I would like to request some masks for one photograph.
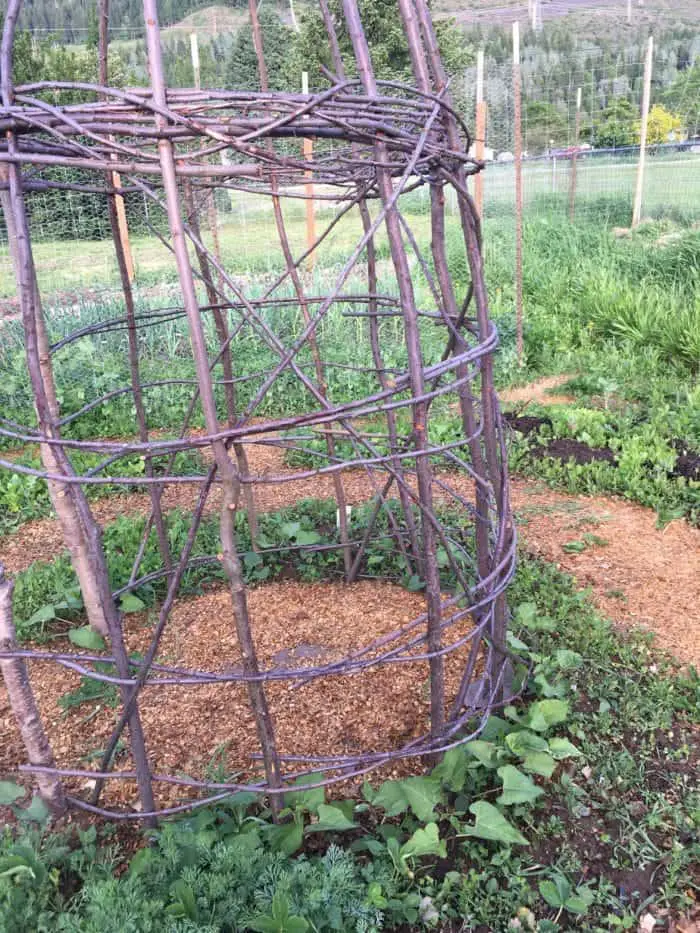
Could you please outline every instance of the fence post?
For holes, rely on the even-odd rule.
[[[127,275],[129,282],[133,284],[135,277],[135,270],[133,257],[130,240],[126,215],[124,197],[120,194],[116,194],[114,200],[116,211],[118,228],[123,252]],[[121,188],[121,177],[118,172],[114,171],[111,174],[112,186],[116,189]]]
[[[576,106],[574,140],[574,148],[571,160],[571,167],[569,185],[569,217],[572,222],[575,216],[575,206],[577,182],[577,159],[580,133],[580,129],[582,98],[582,87],[577,88]]]
[[[522,146],[521,101],[520,46],[519,24],[516,20],[513,24],[513,69],[512,73],[514,105],[514,160],[515,182],[515,265],[516,315],[516,350],[518,362],[523,365],[523,307],[522,230],[523,197],[522,184]]]
[[[315,225],[314,182],[306,182],[305,189],[306,231],[307,249],[311,249],[316,242]],[[303,152],[305,162],[310,163],[313,158],[313,142],[311,138],[303,137]],[[302,71],[302,94],[309,95],[309,88],[308,71]],[[313,270],[315,259],[314,253],[310,252],[306,261],[306,266],[309,271]],[[314,174],[310,171],[306,171],[307,178],[312,178]]]
[[[487,106],[484,97],[484,48],[479,48],[477,55],[476,100],[475,143],[475,155],[478,161],[483,161],[485,152]],[[475,177],[475,204],[479,217],[483,217],[483,200],[484,184],[483,173],[479,172]]]
[[[191,58],[193,70],[194,86],[198,91],[201,87],[201,78],[200,61],[198,43],[198,35],[193,31],[190,35]]]
[[[653,47],[654,43],[653,36],[649,36],[644,73],[644,83],[640,130],[640,147],[632,221],[632,227],[636,227],[640,223],[641,217],[646,157],[648,119],[650,104],[650,96],[653,61]]]
[[[218,217],[213,189],[205,198],[208,224],[212,238],[213,252],[218,264],[221,265],[221,252],[218,228]],[[190,37],[191,59],[193,71],[194,86],[196,90],[201,90],[201,68],[197,32],[191,32]],[[223,277],[219,271],[218,278],[219,291],[223,291]],[[221,159],[223,165],[224,154],[222,150]]]

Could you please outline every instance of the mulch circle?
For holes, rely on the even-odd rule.
[[[271,681],[265,686],[281,754],[309,756],[357,755],[400,747],[429,730],[428,664],[425,660],[392,664],[379,664],[356,673],[315,679]],[[362,581],[354,584],[318,583],[308,584],[288,580],[263,585],[248,592],[252,630],[261,668],[305,668],[333,662],[410,622],[425,610],[425,597],[388,582]],[[246,685],[230,682],[223,684],[148,687],[142,693],[139,706],[153,772],[219,780],[231,775],[242,782],[260,777],[260,766],[252,756],[260,752]],[[99,750],[105,745],[119,710],[103,702],[93,702],[63,711],[58,700],[80,686],[80,676],[53,663],[30,662],[30,677],[59,768],[96,768]],[[241,661],[228,591],[223,589],[177,603],[162,639],[157,660],[163,664],[207,671],[238,672]],[[0,693],[0,771],[13,771],[25,757],[5,695]],[[146,650],[151,636],[151,623],[146,613],[127,615],[125,637],[129,652]],[[446,658],[446,695],[449,703],[456,694],[470,644]],[[136,793],[134,782],[110,781],[103,802],[114,807],[134,806]],[[160,807],[181,803],[184,789],[161,783],[154,786]],[[416,772],[416,761],[399,760],[383,768],[384,777]],[[472,626],[463,620],[447,630],[447,643],[466,634]],[[80,797],[87,793],[85,779],[67,782]],[[132,765],[126,749],[117,760],[117,769],[128,770]],[[286,771],[300,770],[299,762],[293,762]],[[53,649],[70,646],[58,640]]]

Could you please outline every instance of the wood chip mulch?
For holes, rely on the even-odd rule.
[[[427,731],[429,715],[428,665],[424,660],[378,666],[351,675],[329,676],[300,685],[298,681],[274,681],[265,686],[281,753],[296,755],[349,755],[398,748]],[[424,596],[385,582],[363,581],[351,585],[284,581],[262,586],[249,592],[251,623],[261,668],[318,666],[338,659],[411,621],[426,609]],[[150,687],[141,696],[140,709],[153,771],[221,780],[221,771],[249,779],[259,772],[250,755],[259,749],[245,686],[234,683],[219,685]],[[224,589],[178,602],[162,640],[158,658],[161,663],[208,671],[237,671],[240,660],[229,595]],[[57,761],[60,767],[94,767],[94,752],[103,747],[115,721],[116,709],[91,703],[65,712],[58,705],[59,697],[79,686],[79,676],[50,663],[31,662],[30,675]],[[0,772],[12,772],[25,757],[6,697],[0,692]],[[152,629],[144,613],[127,616],[126,642],[130,651],[145,651]],[[462,646],[446,661],[446,693],[449,702],[457,691],[468,648]],[[135,804],[134,783],[111,781],[103,799],[112,807]],[[160,783],[156,787],[160,807],[182,801],[183,789]],[[383,776],[406,774],[421,766],[414,761],[402,761],[383,768]],[[467,620],[448,629],[451,641],[471,630]],[[132,766],[127,752],[117,762],[122,771]],[[72,781],[72,789],[85,793],[79,781]],[[72,647],[57,640],[54,649]]]

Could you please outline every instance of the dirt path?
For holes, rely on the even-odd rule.
[[[512,496],[521,538],[528,550],[549,560],[575,577],[579,586],[590,588],[595,605],[612,620],[625,627],[638,626],[655,632],[658,645],[685,663],[700,665],[700,531],[680,519],[659,530],[656,526],[656,515],[652,510],[619,499],[566,495],[529,480],[513,478]]]
[[[509,388],[499,391],[499,399],[502,404],[520,406],[529,403],[535,403],[544,405],[559,404],[572,404],[576,401],[573,396],[564,394],[557,394],[552,391],[567,383],[572,378],[572,374],[559,374],[559,375],[544,377],[528,385]]]

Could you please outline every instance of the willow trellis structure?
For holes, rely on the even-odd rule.
[[[108,640],[106,652],[18,648],[13,638],[9,583],[0,577],[2,618],[0,659],[31,762],[22,769],[39,775],[40,790],[56,809],[69,804],[114,818],[148,819],[219,799],[242,787],[266,794],[274,808],[291,782],[319,785],[352,778],[404,758],[437,754],[476,735],[493,709],[512,698],[512,665],[506,643],[506,589],[516,561],[503,433],[491,370],[498,335],[490,318],[482,268],[479,224],[468,190],[468,178],[483,167],[469,156],[470,134],[454,109],[426,0],[397,0],[415,75],[413,87],[376,79],[356,0],[343,0],[342,10],[355,61],[348,76],[327,0],[319,0],[334,68],[324,71],[326,89],[310,95],[270,91],[255,3],[250,6],[261,91],[170,89],[165,86],[156,0],[144,0],[150,88],[110,88],[107,70],[107,4],[100,5],[100,84],[43,83],[12,85],[13,41],[21,0],[9,0],[2,41],[1,194],[15,267],[36,422],[23,426],[1,417],[0,433],[15,444],[40,443],[42,470],[3,460],[1,466],[45,478],[80,587],[89,624]],[[313,535],[286,548],[309,554],[336,549],[338,571],[349,584],[368,572],[367,553],[379,541],[393,553],[425,601],[421,615],[325,663],[261,665],[249,615],[248,566],[266,560],[271,549],[259,530],[261,491],[306,479],[329,483],[337,505],[337,529],[330,544]],[[407,742],[345,754],[286,754],[278,741],[269,694],[276,680],[301,691],[322,678],[354,677],[404,663],[424,663],[429,676],[429,716]],[[102,196],[110,220],[123,293],[122,311],[51,343],[33,261],[28,204],[34,192],[59,188]],[[173,685],[193,691],[204,685],[245,688],[259,743],[249,757],[261,763],[238,781],[218,782],[159,773],[157,734],[147,743],[141,715],[158,691]],[[25,664],[48,662],[119,687],[122,707],[96,770],[55,766],[31,691]],[[169,663],[159,649],[188,570],[209,563],[220,568],[230,594],[230,616],[219,623],[235,628],[239,654],[236,666],[207,671]],[[217,194],[219,202],[257,199],[270,204],[278,241],[279,272],[245,282],[204,242],[199,220]],[[191,405],[175,439],[154,433],[149,395],[154,388],[188,380],[142,380],[142,339],[178,317],[186,322],[193,372]],[[168,221],[152,230],[176,263],[181,305],[155,308],[133,292],[117,199],[135,193]],[[117,387],[66,415],[60,411],[53,373],[67,347],[125,331],[131,384]],[[150,494],[150,513],[129,581],[112,593],[102,537],[86,494],[90,486],[143,486]],[[140,657],[128,655],[119,599],[157,581],[164,588],[150,642]],[[125,393],[133,399],[134,439],[77,439],[73,428],[86,413]],[[283,208],[312,191],[324,225],[317,239],[299,254],[294,250]],[[172,553],[164,495],[175,484],[195,488],[185,546]],[[471,276],[465,292],[451,279],[446,246],[445,193],[451,186],[459,211],[451,221]],[[429,193],[430,249],[424,252],[403,208],[419,186]],[[216,498],[220,517],[218,554],[203,555],[194,551],[204,518]],[[113,781],[135,781],[139,797],[133,807],[108,807],[101,799]],[[273,401],[293,380],[306,400],[302,414],[276,416]],[[302,469],[255,471],[259,452],[301,456]],[[339,316],[347,321],[348,342],[329,357],[324,327]],[[324,262],[324,249],[344,227],[354,237],[341,262]],[[430,429],[437,410],[453,414],[461,429],[447,441]],[[205,468],[185,477],[173,469],[174,458],[186,451],[198,451]],[[367,502],[361,524],[354,521],[347,492],[360,478]],[[273,360],[256,373],[239,350],[242,337]],[[332,376],[335,366],[370,388],[351,397]],[[145,461],[142,476],[120,475],[120,463],[137,455]],[[128,733],[131,770],[119,770],[114,752]],[[145,573],[142,557],[155,539],[162,567]],[[181,787],[182,800],[158,807],[158,787]],[[446,689],[445,669],[454,657],[461,658],[457,688]],[[404,338],[387,360],[386,327]],[[99,464],[78,470],[88,452]],[[442,352],[435,352],[437,329],[443,329]],[[87,777],[90,794],[73,791]],[[205,429],[190,429],[198,413]]]

